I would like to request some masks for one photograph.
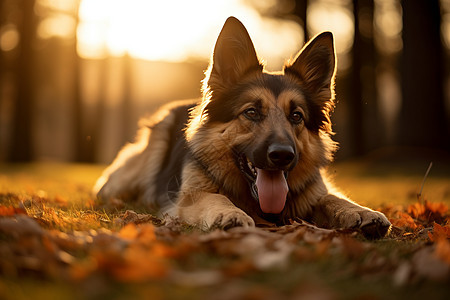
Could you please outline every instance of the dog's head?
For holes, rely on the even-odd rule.
[[[258,59],[252,42],[245,28],[237,19],[230,17],[226,22],[218,38],[213,54],[212,60],[203,83],[203,101],[196,109],[187,130],[187,138],[194,147],[194,153],[200,153],[198,156],[225,166],[228,171],[231,163],[248,182],[254,198],[258,200],[263,213],[279,214],[284,208],[288,192],[301,189],[300,185],[329,160],[335,147],[329,136],[331,132],[331,124],[329,114],[334,105],[335,53],[332,34],[328,31],[318,35],[307,44],[290,63],[286,64],[282,72],[268,74]],[[224,176],[212,170],[216,177]],[[235,176],[229,170],[227,176]]]

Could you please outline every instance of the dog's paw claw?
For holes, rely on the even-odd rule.
[[[345,213],[340,214],[338,219],[339,219],[340,226],[337,227],[346,228],[359,229],[364,236],[369,239],[377,239],[385,236],[389,231],[391,227],[391,224],[384,214],[379,212],[368,209],[359,209],[355,210],[345,211]]]
[[[230,211],[232,212],[222,213],[217,216],[211,227],[214,228],[219,228],[224,230],[228,230],[235,227],[254,227],[255,225],[254,220],[243,212],[235,211]]]
[[[391,225],[390,223],[384,223],[377,219],[374,219],[372,223],[362,226],[360,229],[364,236],[368,239],[375,239],[383,237],[390,231]]]

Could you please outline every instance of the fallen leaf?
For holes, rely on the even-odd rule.
[[[412,204],[408,206],[407,213],[410,214],[412,217],[417,218],[418,218],[424,215],[426,211],[426,208],[424,204],[419,202]]]
[[[178,256],[178,252],[177,249],[161,242],[154,242],[152,246],[152,252],[155,256],[169,258],[175,258]]]
[[[415,220],[408,214],[404,212],[398,212],[397,216],[395,218],[391,218],[389,221],[391,222],[393,226],[399,227],[401,228],[414,230],[422,228],[421,224],[416,224]]]
[[[437,222],[440,223],[445,219],[445,215],[448,211],[448,207],[445,203],[439,202],[430,202],[426,201],[423,203],[419,202],[412,204],[408,207],[407,212],[414,218],[419,219],[427,223]]]
[[[274,250],[264,249],[264,248],[252,255],[254,265],[257,269],[262,270],[276,269],[280,270],[285,269],[288,265],[288,260],[290,256],[294,249],[294,245],[289,244],[282,240],[278,240],[275,245]]]
[[[17,236],[28,235],[42,235],[44,231],[42,229],[37,222],[33,219],[27,216],[23,215],[15,215],[14,217],[6,218],[0,218],[0,231],[4,232],[4,233]]]
[[[152,279],[158,279],[166,277],[169,273],[169,265],[165,260],[158,256],[150,249],[132,245],[131,247],[127,248],[122,256],[123,260],[120,264],[114,266],[111,271],[118,280],[128,282],[140,282]]]
[[[316,282],[312,283],[313,282],[307,282],[301,284],[297,289],[294,294],[294,296],[290,299],[305,299],[330,300],[339,299],[342,297],[338,297],[338,294],[327,286],[326,285],[322,285]],[[365,299],[363,296],[359,298]],[[369,298],[371,297],[366,297]]]
[[[98,268],[97,262],[93,257],[89,256],[90,257],[87,257],[83,260],[78,262],[71,265],[69,271],[70,278],[76,281],[80,281],[85,279],[96,271]]]
[[[446,203],[440,202],[431,202],[425,201],[426,207],[432,212],[437,213],[435,214],[445,215],[448,211],[448,206]]]
[[[367,252],[367,244],[361,242],[351,237],[345,236],[343,236],[339,238],[340,244],[342,248],[343,254],[348,256],[350,258],[355,258],[360,257],[363,253]]]
[[[242,259],[240,260],[231,262],[231,263],[226,265],[223,269],[222,272],[228,277],[236,277],[241,276],[247,274],[256,270],[254,263],[249,259]]]
[[[159,226],[164,224],[164,221],[152,215],[148,214],[139,214],[131,210],[127,210],[121,217],[115,219],[114,222],[117,224],[126,225],[130,223],[138,224],[145,223],[151,223],[151,224]]]
[[[27,215],[27,213],[25,209],[21,208],[16,208],[12,206],[6,206],[0,205],[0,216],[13,216],[19,214]]]
[[[434,242],[444,239],[449,239],[450,237],[450,225],[444,225],[444,226],[437,224],[439,223],[434,223],[433,230],[432,232],[428,232],[428,236],[431,241]]]
[[[210,286],[218,284],[224,280],[223,275],[219,271],[215,270],[204,270],[200,271],[192,271],[188,272],[182,271],[176,271],[171,273],[171,278],[176,284],[189,287],[201,287]]]
[[[138,234],[138,230],[134,224],[132,223],[130,223],[123,227],[119,232],[119,236],[125,239],[129,240],[133,240],[137,238]]]
[[[68,234],[57,230],[53,230],[49,232],[49,236],[51,237],[55,244],[62,249],[69,251],[83,250],[84,247],[89,244],[92,244],[93,240],[92,236],[85,232],[73,232],[75,233],[70,235]]]
[[[138,230],[138,237],[137,237],[140,243],[147,244],[154,242],[156,239],[155,231],[155,227],[151,224],[150,224],[146,223],[148,224],[143,224],[136,227]]]
[[[450,266],[450,241],[446,239],[440,239],[438,240],[437,240],[435,253],[438,258],[439,258],[449,266]]]

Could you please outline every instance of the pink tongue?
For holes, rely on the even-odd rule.
[[[258,191],[259,202],[261,209],[264,213],[268,213],[277,214],[281,212],[284,208],[288,191],[288,187],[283,171],[268,171],[257,168],[257,175],[256,184]]]

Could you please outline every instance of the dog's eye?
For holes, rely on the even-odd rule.
[[[291,113],[290,118],[291,122],[295,124],[299,124],[303,121],[303,117],[302,113],[298,111],[295,111]]]
[[[244,111],[244,113],[245,117],[249,119],[249,120],[256,121],[260,119],[260,115],[256,109],[254,108],[250,108]]]

